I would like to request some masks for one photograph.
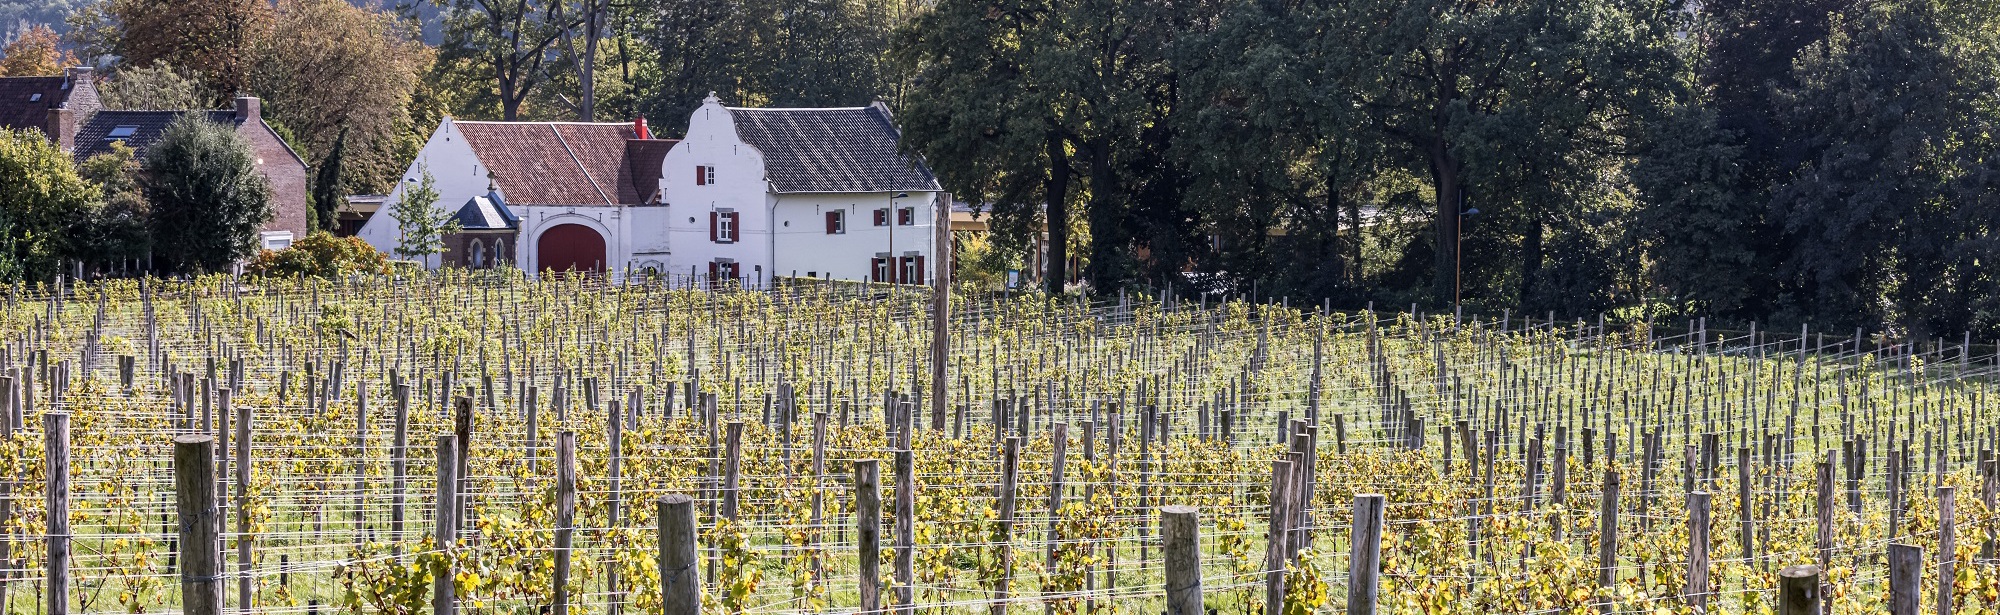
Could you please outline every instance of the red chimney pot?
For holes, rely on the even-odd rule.
[[[643,140],[648,140],[652,139],[645,119],[641,117],[634,120],[634,128],[637,138]]]

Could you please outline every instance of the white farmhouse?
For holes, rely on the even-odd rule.
[[[630,124],[443,121],[387,202],[395,203],[425,170],[433,176],[441,198],[437,208],[454,213],[468,231],[450,239],[447,253],[431,257],[425,265],[485,267],[509,263],[526,271],[577,270],[632,274],[654,272],[707,279],[734,278],[756,285],[778,276],[925,283],[934,251],[939,184],[927,168],[898,152],[899,134],[886,107],[779,109],[725,107],[713,94],[691,116],[684,140],[652,140],[643,121]],[[384,252],[393,252],[401,235],[387,205],[364,225],[358,236]]]

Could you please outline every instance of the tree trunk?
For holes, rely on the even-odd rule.
[[[1048,292],[1052,295],[1062,294],[1067,276],[1067,245],[1068,235],[1067,222],[1068,214],[1066,196],[1071,171],[1067,154],[1065,138],[1052,129],[1047,136],[1046,144],[1049,161],[1049,173],[1045,188],[1047,201],[1045,214],[1047,226],[1048,245],[1045,260],[1045,282]]]
[[[1531,217],[1525,230],[1522,245],[1522,276],[1519,301],[1522,306],[1529,305],[1530,298],[1535,291],[1543,261],[1543,243],[1545,232],[1545,226],[1539,217]]]
[[[1460,211],[1463,206],[1463,192],[1461,172],[1462,162],[1448,152],[1448,147],[1440,137],[1433,146],[1431,156],[1431,167],[1436,196],[1436,218],[1434,222],[1436,237],[1434,292],[1441,302],[1450,303],[1456,298],[1458,288],[1459,257],[1457,253],[1461,220]]]

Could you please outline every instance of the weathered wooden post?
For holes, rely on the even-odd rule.
[[[251,404],[242,404],[237,407],[236,435],[237,461],[234,469],[237,486],[236,528],[238,533],[237,541],[238,607],[240,612],[246,615],[252,610],[254,580],[250,573],[252,566],[252,550],[255,538],[250,531],[250,500],[248,495],[252,463],[251,457],[253,425],[253,412]]]
[[[698,562],[696,543],[697,536],[694,515],[693,498],[685,494],[670,494],[658,500],[659,565],[663,611],[662,615],[698,615],[701,611],[701,583],[695,569]]]
[[[69,414],[53,412],[43,415],[45,438],[45,491],[46,564],[45,615],[68,615],[70,596],[71,533],[70,520],[70,453]],[[212,455],[203,467],[213,468]]]
[[[1002,474],[996,495],[998,532],[995,538],[998,543],[1000,567],[999,578],[994,579],[995,599],[991,602],[990,615],[1005,615],[1009,598],[1009,589],[1013,568],[1013,528],[1016,509],[1016,497],[1021,437],[1010,436],[1005,439],[1002,454]]]
[[[1598,575],[1597,579],[1599,588],[1611,588],[1616,580],[1616,561],[1618,538],[1618,500],[1620,484],[1620,477],[1616,468],[1606,467],[1600,505],[1600,534],[1598,556]],[[1612,609],[1611,601],[1607,598],[1600,609],[1608,614]]]
[[[1378,494],[1356,494],[1354,501],[1354,510],[1350,544],[1350,562],[1347,615],[1373,615],[1376,611],[1381,559],[1380,548],[1384,520],[1385,496]]]
[[[1937,585],[1938,594],[1935,615],[1951,615],[1952,611],[1956,560],[1955,541],[1955,486],[1939,486],[1937,490],[1939,544],[1937,556],[1937,578],[1941,580]]]
[[[1891,543],[1888,547],[1890,600],[1888,605],[1891,615],[1917,615],[1919,610],[1920,590],[1923,568],[1921,547],[1898,543]]]
[[[1169,505],[1161,508],[1161,529],[1165,574],[1164,581],[1168,615],[1205,615],[1201,582],[1199,527],[1198,510],[1193,506]]]
[[[1689,532],[1687,585],[1684,594],[1684,602],[1697,610],[1705,609],[1708,590],[1710,526],[1709,519],[1711,494],[1703,490],[1688,493]]]
[[[1821,597],[1819,582],[1820,571],[1819,566],[1809,564],[1789,566],[1781,569],[1779,575],[1779,615],[1820,615]]]
[[[179,542],[185,547],[181,560],[180,581],[183,612],[189,615],[221,615],[223,600],[220,554],[216,547],[220,539],[220,520],[216,502],[215,457],[215,439],[208,435],[181,435],[174,439],[175,487]]]
[[[1272,480],[1268,497],[1270,512],[1267,528],[1267,550],[1264,563],[1266,591],[1264,613],[1281,613],[1285,591],[1286,546],[1291,516],[1286,509],[1292,482],[1291,461],[1273,461],[1272,466]]]
[[[568,600],[569,596],[567,584],[572,556],[576,493],[575,478],[575,432],[566,430],[558,433],[556,486],[557,492],[557,502],[553,583],[553,601],[550,611],[553,615],[568,615],[569,609]]]
[[[881,504],[879,490],[879,461],[871,459],[854,461],[856,501],[857,539],[860,612],[866,614],[881,613],[880,590],[880,552]]]
[[[454,545],[458,529],[456,525],[457,495],[459,447],[456,437],[451,435],[440,435],[437,440],[437,482],[433,516],[435,545],[439,550],[448,550]],[[454,572],[448,569],[446,574],[439,575],[434,579],[432,605],[434,615],[453,615],[456,611],[456,604]]]

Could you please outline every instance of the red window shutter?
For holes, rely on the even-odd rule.
[[[925,257],[920,255],[914,258],[916,263],[914,274],[918,277],[912,282],[921,284],[926,280],[925,273],[926,270]]]
[[[705,167],[701,166],[696,166],[695,169],[696,181],[696,185],[706,185],[706,178]]]
[[[740,213],[734,212],[726,214],[729,218],[730,223],[730,236],[727,238],[728,242],[733,243],[739,240],[741,231],[740,217]]]
[[[833,211],[825,212],[825,222],[826,234],[836,234],[838,225],[837,220],[838,212]]]
[[[719,281],[720,277],[720,264],[712,261],[708,265],[711,283]]]
[[[719,237],[718,226],[719,216],[719,212],[711,212],[709,229],[711,242],[719,242]]]

